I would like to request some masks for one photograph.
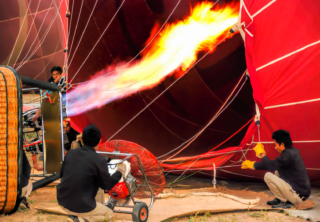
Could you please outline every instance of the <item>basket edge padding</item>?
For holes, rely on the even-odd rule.
[[[18,125],[17,129],[18,129],[17,135],[18,137],[17,158],[17,169],[18,167],[17,174],[17,191],[16,202],[13,208],[5,211],[5,209],[6,205],[4,205],[1,213],[10,214],[16,212],[20,204],[21,194],[22,189],[20,179],[21,179],[23,160],[23,149],[22,138],[23,134],[22,123],[22,105],[23,107],[22,100],[22,87],[20,78],[17,72],[12,68],[13,67],[0,65],[0,69],[2,67],[9,69],[13,73],[16,80],[17,94],[17,104]]]

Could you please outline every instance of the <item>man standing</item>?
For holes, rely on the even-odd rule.
[[[63,71],[61,67],[59,66],[54,66],[53,68],[52,66],[51,73],[52,75],[48,80],[49,83],[53,83],[57,85],[59,85],[59,81],[60,81],[62,77],[62,73]],[[35,114],[32,119],[32,123],[33,122],[35,123],[41,115],[41,108],[39,108]],[[62,97],[65,97],[65,93],[64,94],[63,92]],[[65,99],[62,100],[65,101]]]
[[[68,221],[84,221],[84,219],[91,221],[97,221],[110,220],[113,216],[113,211],[104,205],[103,203],[97,202],[95,198],[99,188],[106,190],[112,189],[122,177],[122,173],[118,171],[111,176],[108,171],[108,163],[105,157],[96,153],[95,148],[101,140],[101,134],[98,128],[92,124],[89,124],[84,130],[82,134],[82,138],[84,146],[80,148],[71,150],[67,153],[60,172],[61,182],[57,187],[57,197],[59,205],[70,215]]]
[[[264,179],[270,190],[277,197],[272,201],[266,202],[274,208],[288,208],[292,207],[292,204],[296,205],[307,199],[310,196],[311,190],[310,182],[305,165],[300,154],[300,151],[292,146],[292,141],[289,132],[282,130],[277,130],[272,135],[272,139],[274,140],[275,148],[281,155],[272,161],[267,157],[263,146],[260,142],[254,149],[257,157],[262,159],[262,162],[258,162],[247,160],[242,163],[242,169],[253,169],[260,170],[275,171],[275,175],[269,172],[265,174]]]

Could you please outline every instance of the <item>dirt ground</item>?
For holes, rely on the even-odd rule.
[[[40,96],[39,92],[34,92],[32,93],[24,93],[23,96],[23,103],[27,105],[29,103],[40,103]]]
[[[270,199],[270,197],[263,193],[257,193],[250,191],[239,191],[223,190],[221,191],[234,195],[239,194],[239,196],[245,195],[248,199],[252,196],[259,196],[261,200],[261,205],[257,205],[256,209],[243,212],[222,213],[218,214],[211,214],[208,212],[203,215],[194,215],[186,217],[177,218],[173,218],[165,221],[189,222],[193,222],[200,221],[204,222],[208,221],[229,222],[237,222],[270,221],[274,222],[295,221],[305,221],[299,218],[295,218],[280,212],[263,211],[258,207],[263,207],[265,200]],[[39,212],[32,207],[41,205],[49,203],[57,203],[56,194],[56,189],[55,184],[51,184],[50,187],[41,188],[33,192],[29,198],[30,209],[25,209],[22,204],[19,209],[15,214],[7,216],[1,216],[0,219],[1,222],[24,222],[31,221],[29,222],[50,221],[57,221],[62,222],[67,220],[66,216],[52,214]],[[119,221],[123,221],[121,215],[115,215],[114,222]],[[206,188],[204,189],[198,189],[199,192],[205,190],[209,190]],[[177,190],[176,193],[182,193],[187,191],[181,191]]]
[[[305,220],[298,218],[294,218],[289,215],[284,215],[286,214],[276,212],[256,211],[247,211],[249,212],[244,212],[226,213],[222,214],[212,215],[208,213],[204,215],[195,215],[188,217],[180,218],[176,218],[166,221],[179,222],[184,222],[188,221],[193,222],[217,222],[215,221],[222,222],[246,222],[267,221],[274,222],[295,221],[301,221],[299,222],[305,221]]]

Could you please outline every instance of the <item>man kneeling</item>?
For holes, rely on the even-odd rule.
[[[122,176],[122,172],[118,171],[111,176],[108,171],[108,162],[104,157],[96,153],[95,148],[98,144],[100,142],[101,134],[98,128],[92,124],[89,124],[84,130],[82,134],[82,139],[84,144],[81,148],[70,150],[66,155],[60,172],[61,182],[57,187],[57,197],[59,205],[70,215],[68,221],[97,221],[110,220],[113,216],[113,211],[104,205],[104,199],[101,203],[96,201],[95,197],[96,197],[99,187],[104,190],[110,190],[118,183]]]
[[[242,169],[253,169],[260,170],[275,171],[275,175],[269,172],[265,174],[264,179],[270,190],[277,197],[272,201],[268,201],[267,204],[272,205],[273,208],[288,208],[292,207],[292,204],[297,205],[308,198],[310,196],[311,190],[310,182],[305,165],[301,156],[300,151],[292,146],[292,141],[289,132],[281,130],[273,132],[272,137],[274,141],[275,148],[281,155],[272,161],[267,157],[263,145],[259,142],[254,149],[257,157],[262,158],[262,162],[256,162],[247,160],[242,163]]]

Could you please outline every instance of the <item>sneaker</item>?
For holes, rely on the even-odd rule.
[[[68,219],[67,218],[67,222],[80,222],[77,216],[70,215]]]
[[[277,205],[272,205],[272,208],[275,208],[286,209],[290,208],[294,205],[292,203],[288,202],[281,202]]]
[[[26,197],[22,197],[21,200],[20,204],[21,203],[24,204],[25,208],[28,208],[29,210],[29,205],[27,201]]]
[[[281,201],[277,198],[275,198],[275,199],[271,201],[267,201],[267,204],[270,205],[276,205],[280,204]]]

